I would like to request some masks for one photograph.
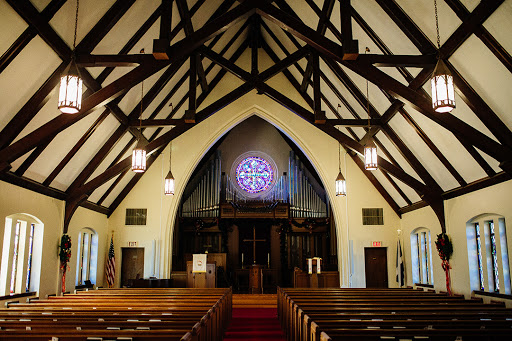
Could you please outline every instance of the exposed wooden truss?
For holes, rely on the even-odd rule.
[[[7,68],[34,37],[40,36],[62,61],[50,76],[0,132],[0,179],[61,199],[66,201],[65,228],[79,205],[110,214],[141,178],[135,175],[108,208],[101,205],[128,172],[130,160],[123,156],[139,138],[148,140],[149,167],[169,142],[216,112],[254,89],[279,103],[341,143],[360,167],[363,144],[373,137],[385,158],[379,156],[380,172],[408,205],[400,207],[371,172],[363,171],[398,215],[429,204],[445,229],[443,200],[510,179],[512,172],[512,132],[493,110],[449,61],[450,56],[474,33],[507,69],[512,72],[512,57],[482,25],[502,4],[504,0],[485,0],[470,12],[457,0],[445,1],[462,22],[441,47],[439,53],[453,73],[457,93],[493,136],[489,136],[453,115],[438,114],[432,110],[429,95],[422,89],[436,62],[437,48],[394,0],[375,1],[420,52],[416,55],[394,55],[379,36],[347,0],[338,0],[340,27],[332,24],[336,0],[325,0],[321,8],[313,0],[303,0],[318,17],[317,27],[308,28],[286,0],[267,0],[223,1],[201,27],[193,27],[194,16],[209,1],[199,0],[189,9],[186,0],[164,0],[155,12],[151,14],[118,54],[93,54],[94,49],[134,4],[135,0],[117,0],[76,47],[76,56],[87,88],[80,113],[74,116],[60,115],[17,140],[21,132],[47,102],[72,54],[71,49],[48,23],[66,1],[53,0],[40,12],[27,0],[6,0],[29,26],[0,58],[0,73]],[[405,107],[411,107],[454,135],[489,177],[468,183]],[[103,111],[51,173],[40,184],[24,176],[26,172],[48,147],[56,136],[100,107]],[[461,187],[444,191],[410,147],[390,125],[396,115],[402,116]],[[54,181],[109,115],[114,116],[120,125],[63,192],[51,187]],[[345,70],[350,70],[379,88],[389,101],[389,107],[381,114],[371,102],[369,106],[370,122],[357,113],[365,110],[368,99]],[[118,105],[129,90],[158,72],[160,76],[141,100],[126,114]],[[243,82],[239,87],[198,111],[200,106],[228,71]],[[305,108],[291,100],[285,93],[271,87],[267,81],[281,72],[309,106]],[[159,37],[154,37],[153,54],[129,54],[135,45],[160,18]],[[352,26],[355,22],[381,51],[359,56],[358,41],[353,39]],[[100,175],[92,176],[127,133],[132,137]],[[382,133],[416,174],[408,174],[378,138]],[[165,89],[167,84],[175,84],[147,119],[141,120],[140,116]],[[158,117],[182,86],[188,88],[187,94],[173,104],[172,111],[166,118]],[[223,34],[240,22],[244,23],[220,51],[216,46]],[[247,48],[251,50],[251,70],[247,71],[236,65],[236,61]],[[96,203],[86,199],[100,186],[115,178],[116,179]],[[263,71],[258,68],[259,51],[264,51],[275,63]],[[115,68],[133,68],[106,86],[102,85]],[[351,116],[342,115],[325,93],[327,88]],[[402,190],[403,186],[413,189],[423,200],[414,204]],[[496,160],[503,171],[497,173],[476,149]],[[408,85],[384,72],[382,68],[395,68]],[[106,67],[95,79],[85,68]],[[28,157],[12,172],[11,164],[28,153]],[[177,8],[181,21],[172,24],[173,5]],[[208,76],[217,64],[222,69],[208,81]],[[147,128],[158,128],[148,138],[143,134]],[[417,68],[421,71],[414,77],[407,68]],[[188,70],[184,75],[177,76],[184,64]],[[365,129],[361,139],[354,129]],[[185,38],[173,41],[182,30]],[[236,42],[245,33],[247,38],[242,42]],[[329,39],[327,33],[332,34],[338,41]],[[284,30],[284,34],[276,35],[277,30]],[[163,134],[162,128],[173,128]],[[227,55],[233,46],[236,52]],[[290,43],[296,50],[289,50]],[[179,111],[181,118],[174,118]],[[182,108],[188,101],[188,109]]]

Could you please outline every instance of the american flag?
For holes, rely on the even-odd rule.
[[[110,288],[112,288],[114,284],[115,276],[115,256],[113,240],[113,236],[112,235],[109,249],[108,258],[106,265],[106,277],[109,289]]]

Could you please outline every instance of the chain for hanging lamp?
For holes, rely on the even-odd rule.
[[[143,80],[141,86],[141,109],[139,118],[139,122],[140,136],[137,144],[132,153],[132,171],[138,173],[142,173],[146,171],[146,152],[145,148],[147,144],[142,133],[142,126],[141,121],[142,123],[143,103]]]
[[[341,171],[341,145],[338,141],[339,157],[339,173],[335,181],[335,190],[336,196],[346,196],[347,192],[346,191],[346,181]],[[341,106],[342,105],[338,104],[338,117],[339,115],[339,110]]]
[[[366,170],[375,170],[378,168],[377,159],[377,148],[374,142],[372,137],[370,137],[364,147],[364,164]],[[367,103],[368,125],[368,130],[369,132],[371,127],[370,124],[370,112],[369,89],[369,83],[366,79],[366,91]],[[371,50],[366,46],[365,54]]]
[[[75,22],[73,46],[71,61],[64,71],[63,75],[61,77],[59,92],[58,108],[62,113],[69,114],[73,114],[78,113],[81,108],[82,96],[82,86],[83,82],[75,60],[78,21],[79,0],[77,0],[76,5]]]
[[[437,58],[438,60],[431,79],[432,95],[432,103],[434,111],[441,113],[450,113],[455,107],[455,101],[453,77],[447,66],[441,58],[440,53],[440,38],[438,17],[437,0],[434,0],[435,18],[436,23],[437,45],[438,53]]]
[[[173,176],[171,170],[172,162],[172,142],[170,143],[169,162],[169,171],[166,177],[165,176],[164,189],[164,194],[167,195],[174,195],[175,187],[175,180]]]

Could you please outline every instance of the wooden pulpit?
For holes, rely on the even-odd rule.
[[[187,288],[216,288],[216,265],[211,263],[206,263],[206,272],[199,272],[193,273],[193,262],[188,260],[187,265]]]
[[[255,264],[251,266],[249,273],[249,290],[251,294],[262,294],[263,284],[262,286],[263,280],[263,266],[261,265]]]

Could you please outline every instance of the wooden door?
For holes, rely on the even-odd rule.
[[[387,256],[387,248],[383,247],[376,248],[372,247],[373,248],[365,248],[365,264],[366,286],[368,288],[388,288]]]
[[[121,287],[128,286],[130,285],[132,280],[138,278],[143,278],[144,274],[144,248],[122,248],[121,273]]]

